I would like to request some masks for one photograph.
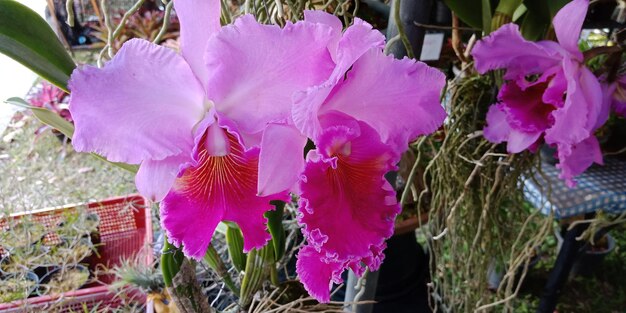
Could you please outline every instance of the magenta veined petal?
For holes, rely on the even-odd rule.
[[[174,0],[174,7],[180,22],[180,47],[181,53],[196,75],[202,84],[205,84],[209,69],[205,66],[204,55],[209,38],[210,38],[220,30],[221,0]]]
[[[499,98],[501,102],[498,106],[506,115],[507,121],[511,128],[523,132],[543,132],[554,124],[554,118],[552,114],[556,107],[543,101],[543,96],[548,86],[549,82],[544,82],[536,83],[522,90],[516,82],[512,81],[502,85],[499,94]]]
[[[85,66],[74,71],[69,82],[72,95],[70,102],[70,110],[76,127],[72,142],[75,149],[81,152],[95,152],[104,156],[111,161],[138,164],[145,160],[160,160],[183,153],[190,153],[193,146],[193,138],[192,129],[202,118],[205,112],[204,105],[204,90],[183,58],[169,49],[138,39],[133,39],[124,44],[116,56],[101,69],[89,66]]]
[[[255,142],[244,142],[246,148],[260,144],[262,131],[268,122],[286,122],[290,120],[292,97],[293,93],[324,81],[332,70],[334,65],[327,48],[333,30],[327,25],[304,22],[293,24],[289,23],[283,28],[273,25],[260,25],[250,14],[239,18],[231,25],[223,27],[217,35],[210,39],[205,57],[207,65],[211,70],[207,84],[208,98],[214,102],[217,111],[234,123],[244,138],[249,135],[257,135]]]
[[[359,122],[357,128],[352,125],[339,125],[328,127],[318,140],[316,150],[310,152],[300,185],[301,194],[299,222],[303,225],[303,231],[309,247],[320,253],[316,254],[318,260],[299,261],[298,274],[305,276],[302,281],[307,289],[320,300],[325,301],[328,290],[318,289],[350,266],[358,270],[361,263],[376,269],[380,264],[381,252],[384,248],[384,241],[393,234],[394,221],[399,209],[394,190],[384,178],[384,174],[393,168],[398,158],[393,149],[381,142],[376,131],[363,122]],[[317,267],[324,267],[333,275],[308,279]],[[304,252],[300,257],[315,257],[312,253]],[[330,268],[323,264],[329,264]]]
[[[573,56],[582,62],[582,54],[579,49],[578,46],[579,37],[588,8],[589,4],[589,0],[573,0],[560,9],[554,17],[553,22],[555,32],[560,45],[568,51]]]
[[[235,135],[227,133],[229,151],[229,155],[211,156],[206,149],[209,132],[215,132],[210,128],[219,128],[216,122],[209,126],[197,148],[197,165],[187,168],[175,182],[172,189],[162,202],[161,208],[162,224],[173,244],[182,245],[185,255],[198,259],[203,258],[216,226],[221,221],[231,221],[238,224],[244,237],[244,251],[262,247],[271,238],[266,229],[266,218],[263,216],[265,212],[274,208],[269,202],[273,200],[286,200],[287,194],[257,197],[258,158],[259,152],[257,148],[246,151]]]

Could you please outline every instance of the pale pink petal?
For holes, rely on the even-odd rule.
[[[76,150],[82,152],[95,152],[104,156],[111,161],[138,164],[144,160],[158,160],[183,153],[190,153],[193,146],[193,138],[192,129],[202,118],[205,112],[203,105],[204,99],[204,92],[185,60],[174,52],[170,50],[139,39],[133,39],[124,44],[116,56],[101,69],[89,66],[77,69],[73,73],[69,83],[72,94],[70,102],[70,110],[76,127],[72,142]]]
[[[314,23],[326,25],[330,27],[332,31],[328,45],[328,49],[331,55],[333,61],[337,62],[337,51],[340,38],[341,40],[343,27],[341,20],[337,17],[324,11],[316,10],[304,10],[304,21]]]
[[[221,26],[220,23],[221,9],[220,0],[174,0],[174,5],[180,24],[180,38],[181,44],[180,49],[183,56],[187,61],[202,84],[206,84],[206,79],[208,75],[208,69],[205,65],[204,58],[204,54],[209,38],[219,31]]]
[[[525,150],[529,148],[538,140],[542,133],[541,131],[533,132],[525,132],[512,129],[509,135],[507,143],[507,151],[510,153],[518,153]]]
[[[507,140],[511,131],[511,128],[508,123],[506,118],[506,114],[496,105],[492,105],[489,109],[486,118],[487,125],[484,127],[483,132],[485,138],[491,142],[496,143],[500,143]]]
[[[315,138],[321,131],[321,127],[319,124],[318,115],[320,108],[331,93],[338,82],[344,79],[346,73],[360,57],[370,50],[376,50],[381,51],[384,46],[384,36],[377,30],[373,29],[371,25],[357,18],[356,17],[353,24],[346,30],[337,44],[336,51],[332,50],[334,46],[328,45],[336,65],[332,73],[326,81],[320,85],[311,87],[304,91],[294,94],[293,115],[294,123],[304,134],[311,138]],[[338,18],[326,13],[316,14],[324,17],[326,19],[333,19],[338,21]],[[319,16],[313,20],[322,20]]]
[[[213,101],[218,112],[233,122],[241,134],[259,134],[268,122],[281,122],[290,120],[292,96],[295,91],[303,90],[310,86],[322,83],[332,71],[334,65],[327,48],[333,30],[329,26],[305,22],[289,23],[282,29],[273,25],[262,25],[256,22],[252,16],[247,15],[237,19],[234,24],[224,27],[217,35],[210,39],[205,57],[208,67],[212,69],[207,84],[208,98]]]
[[[176,180],[173,188],[162,202],[162,223],[173,243],[182,244],[186,255],[198,259],[204,255],[216,226],[219,221],[225,220],[237,223],[241,229],[244,236],[244,250],[261,247],[271,238],[266,230],[264,213],[274,208],[269,202],[273,200],[284,200],[286,195],[273,195],[269,197],[256,197],[258,161],[258,149],[245,150],[235,135],[227,134],[229,141],[229,154],[224,156],[212,156],[207,152],[206,145],[208,130],[200,141],[196,153],[196,165],[186,169],[181,177]],[[209,129],[217,124],[210,124]]]
[[[564,73],[568,80],[567,87],[567,95],[563,107],[553,111],[554,125],[546,131],[545,141],[550,144],[559,143],[573,145],[589,137],[598,119],[602,106],[602,93],[600,84],[592,73],[582,65],[578,64],[567,58],[563,60]]]
[[[184,153],[179,155],[168,157],[162,160],[147,160],[143,161],[135,177],[135,183],[140,194],[154,202],[159,202],[165,197],[171,188],[182,166],[191,161],[191,153]]]
[[[578,47],[578,43],[582,27],[587,11],[589,4],[589,0],[573,0],[564,6],[554,17],[553,22],[555,32],[560,45],[563,47],[574,56],[581,60],[582,60],[582,54]]]
[[[267,195],[282,192],[287,190],[292,191],[294,186],[297,182],[300,174],[304,168],[304,157],[303,153],[307,140],[294,126],[282,124],[269,124],[264,132],[260,150],[259,167],[258,195]]]
[[[528,75],[541,73],[551,67],[557,66],[561,58],[558,46],[554,43],[546,42],[534,43],[523,38],[516,24],[511,23],[503,26],[478,42],[472,50],[476,68],[479,73],[484,73],[490,70],[506,68],[507,72],[505,77],[508,79],[514,79]]]
[[[357,260],[372,256],[372,247],[378,247],[393,234],[394,219],[399,210],[394,191],[388,184],[383,175],[393,168],[398,158],[390,148],[381,142],[379,137],[372,128],[363,123],[359,123],[360,129],[353,129],[343,126],[330,127],[320,136],[314,156],[308,159],[300,186],[301,192],[301,204],[299,222],[304,226],[303,231],[308,244],[324,252],[326,257],[338,260]]]
[[[392,144],[403,144],[394,148],[398,152],[405,151],[407,143],[421,135],[432,133],[441,126],[446,116],[445,112],[439,101],[442,89],[445,84],[445,76],[441,72],[422,63],[408,59],[398,60],[390,56],[386,56],[380,51],[372,49],[359,58],[347,74],[347,78],[336,86],[332,93],[321,107],[318,116],[322,116],[330,112],[341,112],[365,123],[374,128],[384,142]]]
[[[603,164],[603,159],[599,144],[596,137],[592,135],[578,144],[571,146],[564,144],[558,144],[558,152],[559,164],[556,165],[561,171],[559,178],[564,179],[569,187],[574,187],[576,184],[574,177],[581,174],[594,163]]]
[[[309,294],[320,302],[325,303],[330,300],[330,289],[333,283],[341,284],[343,281],[340,274],[346,269],[344,262],[329,260],[310,246],[305,246],[299,250],[297,257],[296,271],[300,280]]]

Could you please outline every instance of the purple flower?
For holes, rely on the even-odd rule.
[[[300,198],[299,221],[308,244],[298,254],[297,271],[303,284],[310,294],[320,301],[328,301],[331,282],[341,283],[341,273],[349,267],[360,275],[366,267],[376,271],[384,258],[385,240],[393,234],[394,220],[400,210],[393,188],[384,178],[384,174],[393,169],[410,142],[419,136],[433,132],[441,126],[446,114],[439,101],[445,78],[442,73],[420,62],[408,59],[397,60],[382,53],[385,38],[368,24],[358,19],[342,33],[341,23],[336,17],[322,12],[310,11],[305,13],[305,20],[332,26],[333,34],[329,48],[336,67],[326,81],[294,96],[293,120],[296,127],[316,144],[316,148],[308,153],[299,184]]]
[[[626,118],[626,75],[622,75],[617,77],[615,81],[611,83],[603,83],[604,92],[610,107],[616,114]]]
[[[231,221],[238,224],[244,236],[244,251],[263,246],[270,237],[266,230],[264,212],[272,209],[269,200],[287,200],[287,187],[262,196],[257,195],[257,181],[260,165],[260,145],[273,146],[278,142],[261,142],[275,133],[271,122],[290,122],[293,92],[324,82],[335,66],[328,51],[332,29],[325,25],[307,22],[289,23],[283,28],[257,23],[252,16],[242,16],[232,25],[220,28],[220,1],[189,1],[175,0],[175,6],[181,25],[181,54],[139,39],[129,40],[111,61],[101,69],[89,66],[78,69],[73,73],[70,82],[72,94],[70,108],[76,128],[72,143],[77,151],[97,152],[112,161],[141,165],[136,177],[137,188],[144,195],[155,201],[162,200],[161,211],[162,224],[174,244],[183,246],[185,255],[199,259],[204,255],[219,221]]]
[[[560,162],[557,166],[561,169],[560,178],[564,179],[570,187],[575,185],[573,177],[580,174],[594,162],[603,164],[598,141],[592,133],[605,122],[608,116],[599,81],[584,64],[583,56],[577,45],[580,32],[588,7],[588,0],[574,0],[562,8],[554,18],[553,23],[559,43],[550,41],[531,42],[523,39],[516,24],[506,24],[478,43],[472,52],[478,72],[483,73],[495,69],[507,69],[504,77],[507,81],[500,90],[498,96],[499,103],[492,105],[487,115],[487,125],[484,130],[484,137],[493,143],[507,142],[508,153],[516,153],[529,149],[534,149],[543,140],[550,145],[556,145]]]

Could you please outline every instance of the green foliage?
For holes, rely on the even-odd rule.
[[[571,0],[553,0],[549,1],[541,0],[524,0],[523,3],[527,8],[527,12],[521,25],[521,32],[524,37],[529,40],[539,40],[544,38],[551,26],[552,19],[561,8]]]
[[[9,0],[0,1],[0,52],[14,59],[52,83],[67,91],[67,83],[72,72],[76,66],[72,59],[47,23],[38,14],[27,7],[15,1]]]

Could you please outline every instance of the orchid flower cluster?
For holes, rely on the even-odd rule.
[[[562,8],[554,17],[553,24],[558,42],[550,41],[530,42],[523,38],[516,23],[506,24],[479,42],[472,51],[477,71],[481,74],[494,69],[505,69],[504,83],[498,94],[498,103],[491,106],[487,115],[487,125],[484,129],[484,137],[494,143],[507,142],[508,153],[518,153],[525,150],[536,151],[542,142],[556,147],[559,161],[560,177],[571,187],[575,186],[574,177],[582,173],[594,163],[603,164],[599,143],[593,132],[606,122],[612,107],[619,114],[626,115],[624,90],[625,78],[610,84],[601,81],[587,68],[582,54],[578,47],[578,41],[589,4],[589,0],[573,0]]]
[[[70,108],[76,127],[72,142],[77,151],[100,153],[111,161],[140,165],[136,178],[136,186],[143,195],[161,203],[161,221],[170,241],[191,258],[202,259],[219,222],[236,222],[244,236],[244,252],[264,246],[270,239],[264,213],[274,208],[269,201],[288,201],[292,195],[299,195],[298,220],[307,243],[298,253],[297,272],[309,293],[320,301],[328,301],[331,282],[340,283],[343,270],[350,269],[361,275],[367,266],[375,271],[381,263],[386,241],[392,234],[399,207],[394,190],[383,176],[395,167],[408,143],[439,128],[446,116],[439,99],[446,80],[442,73],[422,63],[407,59],[399,60],[383,54],[384,36],[359,18],[345,32],[338,17],[319,11],[306,11],[304,20],[282,27],[260,24],[250,15],[241,16],[231,25],[220,27],[220,1],[174,1],[181,26],[181,54],[139,39],[129,40],[103,68],[84,66],[75,70],[68,85],[72,93]],[[305,146],[309,140],[316,146],[304,156]]]

